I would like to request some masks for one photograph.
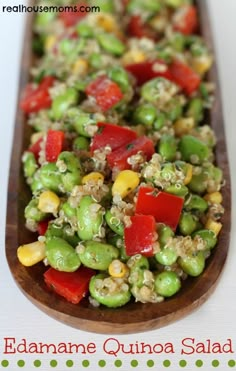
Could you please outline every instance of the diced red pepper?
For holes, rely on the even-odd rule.
[[[107,159],[108,163],[111,168],[115,167],[119,169],[120,171],[122,170],[129,169],[132,167],[131,166],[127,161],[129,157],[138,153],[138,152],[142,152],[145,156],[147,160],[150,160],[152,156],[155,152],[155,149],[152,140],[145,136],[141,136],[127,144],[121,146],[107,155]]]
[[[45,151],[46,153],[46,160],[49,162],[55,162],[57,159],[63,148],[64,139],[65,135],[63,131],[58,130],[49,130],[47,134]]]
[[[143,21],[140,15],[133,15],[132,17],[131,15],[128,25],[128,33],[131,37],[142,38],[144,37],[153,39],[157,36],[156,34],[147,24],[143,23]]]
[[[32,152],[34,155],[36,160],[38,160],[39,156],[39,152],[41,151],[41,144],[43,140],[43,138],[40,138],[26,150],[29,152]]]
[[[152,79],[156,77],[163,77],[168,79],[171,80],[171,75],[168,67],[166,63],[162,61],[158,60],[154,61],[146,61],[138,63],[136,63],[125,66],[126,70],[133,74],[135,76],[137,83],[139,86]]]
[[[186,64],[179,60],[175,59],[169,66],[169,70],[172,77],[172,81],[173,81],[183,89],[185,93],[189,95],[196,91],[199,87],[201,80],[198,74],[194,71]]]
[[[71,10],[67,11],[66,10],[62,12],[59,14],[59,18],[61,19],[64,24],[65,27],[70,27],[75,25],[83,18],[87,15],[87,14],[84,8],[81,7],[86,7],[87,4],[84,2],[81,3],[79,3],[75,6],[77,7],[77,12]],[[85,11],[82,11],[83,10]]]
[[[50,220],[48,219],[46,220],[44,220],[39,222],[37,227],[37,231],[40,236],[44,236],[48,228],[48,225]]]
[[[100,76],[89,84],[86,88],[86,94],[95,98],[96,102],[100,108],[104,111],[106,111],[111,108],[115,105],[123,98],[123,94],[118,84],[117,84],[108,78],[107,76],[103,75],[104,76]]]
[[[193,33],[197,30],[198,26],[198,19],[197,10],[195,6],[191,5],[187,5],[185,6],[180,8],[174,16],[173,20],[173,24],[174,30],[179,32],[185,35],[189,35]]]
[[[131,223],[130,227],[125,227],[124,232],[125,249],[128,256],[132,256],[137,254],[141,254],[145,256],[150,257],[154,255],[153,247],[154,243],[154,238],[156,229],[155,226],[155,218],[151,215],[135,215],[130,217]]]
[[[37,112],[42,109],[45,109],[50,107],[52,102],[51,98],[49,94],[49,89],[53,84],[55,80],[54,77],[50,76],[45,76],[47,77],[44,77],[40,84],[36,87],[31,83],[27,85],[23,93],[22,98],[20,102],[20,107],[24,112],[29,114],[30,113]]]
[[[183,206],[184,202],[184,199],[180,197],[164,192],[160,192],[156,189],[152,187],[140,187],[139,191],[135,210],[136,214],[153,215],[157,223],[163,223],[175,230],[178,224]]]
[[[91,269],[81,266],[77,271],[73,272],[64,272],[60,271],[50,268],[44,273],[44,279],[47,286],[58,294],[64,297],[68,301],[74,304],[78,303],[85,297],[88,292],[89,284],[91,277],[95,275],[95,271]]]
[[[110,146],[112,150],[114,150],[123,145],[137,138],[137,133],[131,129],[112,124],[108,123],[98,123],[98,131],[93,138],[90,147],[92,152],[93,152],[97,149],[102,148],[108,145]]]

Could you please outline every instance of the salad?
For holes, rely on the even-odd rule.
[[[214,162],[215,134],[210,126],[208,113],[214,100],[214,84],[206,79],[206,75],[213,63],[213,55],[200,35],[197,8],[191,0],[104,0],[98,5],[94,0],[78,3],[71,0],[60,4],[64,11],[38,13],[35,17],[33,47],[36,57],[31,72],[31,80],[22,94],[20,105],[32,130],[30,141],[22,156],[23,173],[33,196],[25,208],[26,227],[35,234],[35,241],[18,247],[17,254],[20,263],[27,267],[37,264],[45,264],[44,285],[73,304],[77,304],[86,296],[92,306],[120,307],[131,301],[146,303],[159,303],[180,291],[184,280],[201,275],[205,268],[206,262],[216,244],[222,225],[220,220],[224,212],[221,190],[224,183],[222,171]]]

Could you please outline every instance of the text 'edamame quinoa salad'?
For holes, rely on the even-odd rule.
[[[214,98],[214,85],[205,78],[214,61],[211,52],[198,32],[199,26],[197,8],[191,0],[99,0],[100,12],[94,12],[44,12],[35,14],[33,48],[37,58],[31,71],[31,80],[22,94],[20,105],[32,130],[29,146],[23,153],[22,160],[25,179],[33,195],[25,209],[26,227],[35,233],[35,241],[18,247],[17,253],[19,261],[26,267],[41,264],[45,264],[44,285],[72,303],[77,304],[86,296],[92,306],[122,307],[130,301],[146,303],[159,303],[180,291],[184,280],[201,275],[207,260],[215,246],[222,226],[220,220],[224,212],[221,190],[223,183],[222,170],[216,166],[214,160],[215,135],[209,124],[208,113]],[[75,2],[57,0],[61,5],[88,6],[91,10],[99,1]],[[53,4],[42,0],[44,6]]]

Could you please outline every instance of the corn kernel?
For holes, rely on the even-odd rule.
[[[25,266],[31,266],[36,264],[44,259],[46,255],[45,252],[45,245],[43,242],[37,241],[32,243],[31,243],[18,247],[17,252],[17,256],[21,264]]]
[[[137,49],[133,49],[125,53],[122,58],[122,63],[125,65],[133,63],[139,63],[145,61],[147,58],[143,52]]]
[[[115,278],[121,278],[125,277],[128,272],[128,268],[126,264],[125,264],[119,260],[115,259],[110,264],[108,268],[108,271],[111,276]]]
[[[186,175],[184,181],[184,185],[186,185],[190,183],[192,179],[193,173],[193,166],[191,164],[187,164],[187,170]]]
[[[52,49],[56,42],[57,41],[55,36],[54,35],[50,35],[46,38],[45,43],[45,49],[46,51],[50,51]]]
[[[219,192],[211,192],[213,193],[209,193],[204,196],[204,199],[208,202],[212,204],[221,204],[223,200],[222,194]]]
[[[85,75],[87,73],[88,69],[88,65],[87,61],[81,58],[79,58],[74,64],[72,68],[72,73],[76,75]]]
[[[191,116],[190,118],[182,118],[178,120],[174,123],[174,129],[176,136],[180,136],[179,137],[186,134],[189,134],[194,127],[194,120]]]
[[[118,30],[118,26],[116,21],[114,17],[112,15],[103,13],[97,16],[97,25],[104,29],[105,31],[109,32],[113,32]]]
[[[38,208],[41,211],[47,213],[53,213],[53,214],[57,212],[60,204],[60,199],[54,192],[50,191],[45,191],[41,193],[39,197]]]
[[[100,181],[98,180],[104,181],[104,175],[98,172],[92,172],[86,175],[82,178],[82,184],[85,184],[91,181],[96,182]]]
[[[213,58],[209,55],[204,55],[197,57],[193,59],[191,64],[194,71],[200,75],[201,76],[203,76],[211,67],[213,62]]]
[[[138,173],[135,172],[131,170],[122,170],[118,175],[112,187],[112,192],[113,196],[118,194],[119,195],[123,198],[125,197],[138,186],[140,181]]]
[[[205,225],[205,228],[210,230],[214,232],[216,236],[218,235],[222,227],[222,223],[214,221],[215,220],[209,219],[208,219]]]

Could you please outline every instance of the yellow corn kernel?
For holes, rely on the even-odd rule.
[[[82,178],[82,184],[85,184],[91,181],[96,182],[98,182],[100,180],[104,181],[104,175],[98,172],[92,172],[86,175]]]
[[[37,133],[33,133],[30,138],[30,140],[31,144],[32,144],[36,143],[39,139],[43,137],[44,133],[42,132],[35,132]]]
[[[204,199],[208,202],[212,204],[221,204],[223,200],[222,194],[221,193],[216,191],[216,192],[209,193],[204,196]]]
[[[76,75],[85,75],[87,73],[88,69],[88,64],[86,60],[85,59],[79,58],[74,64],[72,68],[72,73]]]
[[[105,31],[110,32],[114,32],[118,30],[119,28],[115,19],[112,15],[103,13],[97,16],[97,25],[104,29]]]
[[[41,261],[46,257],[45,250],[45,243],[39,241],[35,241],[35,242],[23,245],[17,248],[17,256],[21,264],[25,266],[31,266],[36,264]]]
[[[194,71],[200,75],[201,76],[202,76],[211,68],[213,61],[213,60],[212,56],[208,55],[203,55],[198,57],[197,57],[193,59],[191,64]]]
[[[194,120],[191,116],[190,118],[182,118],[178,120],[174,123],[174,129],[176,136],[181,136],[190,133],[194,126]]]
[[[190,183],[192,179],[193,173],[193,166],[191,164],[187,164],[187,170],[186,175],[184,181],[184,185],[186,185]]]
[[[114,259],[110,264],[108,268],[109,275],[115,278],[121,278],[125,277],[128,272],[128,268],[126,264],[117,259]]]
[[[54,192],[50,191],[45,191],[41,193],[39,197],[38,208],[41,211],[47,213],[56,213],[58,210],[60,203],[60,199]]]
[[[137,49],[133,49],[125,53],[122,58],[122,63],[125,65],[133,63],[137,63],[145,61],[147,58],[143,52]]]
[[[222,227],[222,223],[214,221],[215,220],[209,219],[208,219],[205,225],[205,228],[210,230],[214,232],[216,236],[218,235]]]
[[[45,45],[45,50],[48,51],[52,49],[55,44],[57,40],[55,36],[56,35],[50,35],[46,38],[45,42],[44,47]]]
[[[123,170],[118,174],[112,187],[112,192],[113,196],[118,194],[119,195],[123,198],[125,197],[138,186],[140,181],[138,173],[131,170]]]

